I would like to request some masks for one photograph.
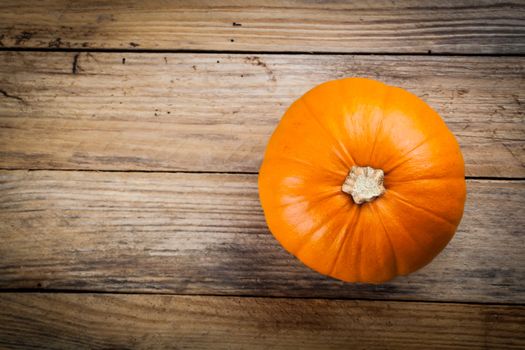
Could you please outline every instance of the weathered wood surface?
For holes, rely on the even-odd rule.
[[[91,2],[7,0],[0,2],[0,169],[56,169],[52,171],[0,170],[0,348],[193,348],[199,349],[334,348],[379,349],[390,348],[525,348],[525,181],[510,179],[525,179],[525,61],[523,57],[261,54],[265,52],[366,53],[525,54],[525,3],[521,1],[336,1],[247,2],[235,1],[129,1]],[[316,274],[283,250],[268,231],[258,202],[256,174],[154,173],[160,171],[217,172],[257,172],[268,139],[288,104],[319,82],[347,76],[365,76],[403,87],[423,98],[442,115],[462,146],[468,177],[502,178],[498,180],[469,180],[466,212],[455,239],[429,266],[414,274],[380,285],[347,284]],[[100,293],[183,293],[187,296],[108,294]],[[68,52],[62,49],[125,51],[120,53]],[[180,50],[218,51],[214,53],[172,53]],[[63,52],[16,52],[33,48]],[[108,170],[112,172],[60,171],[65,170]],[[153,54],[128,50],[161,50]],[[312,299],[376,299],[381,301]]]
[[[278,299],[226,297],[198,297],[157,295],[51,294],[0,294],[0,348],[90,349],[127,348],[150,349],[168,348],[185,349],[357,349],[522,349],[525,345],[525,307],[476,305],[326,300]]]
[[[330,279],[308,269],[284,250],[267,230],[258,199],[256,175],[35,171],[2,171],[0,178],[0,288],[22,288],[103,291],[306,297],[321,297],[511,303],[525,303],[525,212],[525,181],[468,180],[468,198],[465,214],[458,232],[447,248],[429,265],[418,272],[382,285],[355,285]]]
[[[300,0],[292,1],[251,1],[228,0],[219,2],[188,0],[184,1],[140,0],[89,1],[73,2],[62,0],[39,1],[5,0],[0,3],[0,42],[3,47],[70,48],[162,49],[281,51],[425,53],[525,53],[525,4],[521,1],[488,1],[470,0],[438,2],[430,0],[392,1],[334,1],[324,2]]]
[[[313,86],[324,81],[349,76],[371,77],[408,89],[421,97],[442,115],[461,144],[466,163],[467,175],[491,177],[525,177],[525,123],[523,104],[525,97],[525,62],[522,58],[397,56],[250,55],[199,54],[80,53],[0,52],[0,168],[142,170],[168,170],[257,172],[268,138],[289,104]]]

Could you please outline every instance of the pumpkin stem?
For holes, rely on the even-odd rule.
[[[353,166],[346,178],[342,186],[342,191],[352,196],[353,199],[356,204],[361,204],[366,202],[370,202],[384,193],[385,189],[383,185],[384,175],[383,170],[366,167]]]

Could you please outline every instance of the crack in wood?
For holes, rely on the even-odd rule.
[[[73,58],[72,71],[73,74],[77,74],[78,70],[78,60],[80,53],[76,53]]]
[[[14,37],[15,41],[15,45],[20,45],[27,41],[31,39],[34,33],[26,31],[24,31]]]
[[[14,95],[12,95],[8,93],[4,90],[0,89],[0,95],[1,93],[4,97],[14,99],[22,103],[23,104],[27,104],[27,102],[22,98],[18,96]]]

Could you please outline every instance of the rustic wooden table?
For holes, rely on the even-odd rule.
[[[314,348],[525,348],[525,59],[525,3],[521,1],[374,1],[368,2],[266,1],[126,1],[92,2],[3,0],[0,9],[0,348],[215,348],[219,349]],[[268,137],[291,102],[317,83],[346,76],[371,77],[406,88],[424,99],[441,114],[459,140],[466,160],[468,196],[464,218],[455,238],[438,258],[419,272],[381,285],[358,285],[339,282],[310,271],[282,249],[267,230],[257,196],[257,173]]]

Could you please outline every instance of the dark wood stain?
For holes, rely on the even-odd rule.
[[[26,31],[22,31],[22,32],[14,37],[15,41],[15,45],[20,45],[31,39],[34,33],[32,32]]]
[[[60,38],[56,38],[53,40],[49,41],[48,46],[50,48],[60,48],[63,44],[61,38],[59,37]]]
[[[256,66],[262,67],[265,71],[268,76],[269,80],[273,82],[276,82],[277,80],[274,73],[268,66],[260,57],[256,56],[250,56],[245,58],[245,62],[249,63]]]

